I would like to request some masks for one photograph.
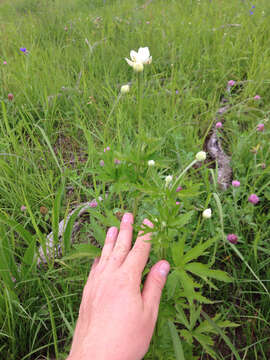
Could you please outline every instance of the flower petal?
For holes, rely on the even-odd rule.
[[[127,58],[125,58],[125,59],[130,66],[133,67],[134,66],[134,62],[130,60]]]
[[[138,57],[139,61],[143,63],[143,64],[147,64],[150,56],[149,48],[147,47],[143,47],[145,48],[139,48],[138,53]]]
[[[130,52],[130,57],[132,61],[136,62],[138,57],[138,53],[136,51],[132,50]]]

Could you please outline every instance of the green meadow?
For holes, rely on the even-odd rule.
[[[145,216],[154,223],[151,255],[142,280],[153,264],[162,258],[170,261],[171,269],[162,297],[157,325],[146,360],[241,360],[266,360],[270,358],[270,160],[269,156],[270,68],[270,4],[268,0],[133,0],[1,0],[0,8],[0,358],[10,360],[65,359],[69,352],[82,293],[93,259],[99,255],[109,226],[119,226],[121,217],[126,210],[135,214],[135,235]],[[196,153],[205,150],[207,136],[216,130],[224,152],[231,157],[230,165],[233,175],[225,191],[218,186],[218,165],[214,160],[196,161]],[[138,51],[139,47],[149,47],[153,63],[144,65],[143,72],[135,72],[125,60],[132,50]],[[87,202],[92,202],[80,217],[78,211]],[[58,223],[66,219],[63,233],[59,234]],[[202,216],[204,209],[211,209],[211,218]],[[52,246],[47,254],[48,236],[51,232]],[[120,87],[129,84],[129,91],[124,94]],[[225,106],[227,110],[217,117],[219,110]],[[237,186],[231,185],[232,180],[238,180]],[[221,122],[222,126],[216,129],[216,122]],[[40,249],[46,254],[41,260]],[[78,208],[72,216],[67,214]]]

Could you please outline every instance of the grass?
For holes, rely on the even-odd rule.
[[[4,359],[64,359],[68,353],[77,316],[83,285],[87,277],[91,260],[97,252],[93,242],[102,246],[106,227],[119,223],[118,216],[125,210],[135,211],[138,224],[145,215],[156,221],[157,235],[153,242],[152,263],[163,257],[170,261],[172,270],[161,304],[158,324],[146,359],[190,359],[268,359],[270,355],[269,268],[269,144],[269,26],[270,6],[268,1],[195,1],[173,0],[166,2],[79,0],[53,1],[15,0],[0,2],[0,73],[1,79],[0,142],[0,352]],[[227,153],[232,156],[231,164],[235,178],[241,182],[241,187],[221,192],[210,179],[216,173],[204,166],[200,169],[191,168],[178,182],[185,190],[176,194],[170,189],[164,189],[164,176],[172,174],[175,179],[191,163],[216,119],[216,113],[224,96],[229,99],[230,109],[225,115],[221,137]],[[87,244],[70,246],[70,233],[65,236],[64,257],[38,267],[36,255],[39,245],[44,243],[47,235],[54,229],[54,242],[58,242],[56,225],[75,205],[103,196],[107,192],[109,196],[85,216],[76,240]],[[209,268],[226,271],[234,282],[210,281],[209,276],[195,276],[193,280],[201,285],[203,297],[213,300],[213,305],[194,298],[193,290],[187,287],[181,267],[182,257],[197,246],[203,246],[208,239],[216,239],[212,246],[201,253],[197,260]],[[141,46],[148,46],[154,61],[143,71],[140,132],[138,137],[138,103],[136,75],[124,60],[132,49],[136,50]],[[207,206],[213,209],[212,219],[204,220],[200,214]],[[235,246],[225,241],[228,233],[236,233],[239,240]],[[261,198],[255,207],[246,200],[252,192]],[[119,97],[120,87],[127,82],[131,84],[130,92]],[[207,326],[213,330],[203,336],[196,333],[196,327]],[[227,82],[232,79],[237,82],[228,94]],[[265,132],[256,132],[258,123],[265,123]],[[241,325],[225,329],[225,320]],[[152,158],[157,166],[149,169],[146,162]],[[120,165],[114,165],[114,158],[122,160]],[[181,204],[180,208],[175,206],[176,195]],[[8,93],[14,94],[14,100],[8,100]],[[103,149],[108,146],[112,149],[104,154]],[[261,96],[261,100],[253,100],[256,94]],[[19,50],[26,46],[27,55]],[[100,160],[105,160],[105,167],[100,166]],[[216,356],[208,347],[216,349]]]

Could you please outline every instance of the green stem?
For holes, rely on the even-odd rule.
[[[138,84],[138,89],[137,87],[138,95],[138,130],[138,134],[141,135],[142,133],[142,80],[142,72],[138,72],[137,76]]]
[[[110,112],[105,125],[104,132],[104,137],[105,143],[108,139],[108,125],[109,127],[111,117],[115,109],[121,98],[121,92],[120,92],[115,101]]]
[[[192,161],[180,174],[177,178],[172,186],[172,188],[175,187],[182,176],[198,161],[196,159]]]

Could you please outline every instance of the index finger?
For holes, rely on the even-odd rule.
[[[127,267],[133,271],[133,273],[137,273],[140,277],[145,267],[148,260],[151,247],[151,241],[150,243],[152,233],[150,232],[143,235],[142,234],[142,230],[139,234],[133,247],[130,251],[123,265],[123,266]],[[143,224],[151,228],[155,227],[154,226],[148,219],[144,219]]]

